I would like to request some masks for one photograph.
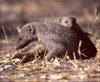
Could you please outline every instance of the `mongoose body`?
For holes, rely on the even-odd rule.
[[[46,57],[49,61],[52,58],[64,56],[67,51],[69,56],[72,59],[74,59],[74,55],[73,57],[74,54],[78,60],[80,57],[80,55],[82,59],[90,58],[95,57],[97,51],[96,48],[89,38],[88,35],[88,34],[81,30],[80,26],[76,23],[76,19],[72,17],[68,17],[66,22],[65,24],[63,23],[51,23],[37,22],[29,23],[23,26],[20,33],[19,34],[19,38],[18,42],[16,46],[16,49],[20,49],[25,47],[26,46],[30,43],[36,41],[37,41],[45,45],[48,50],[48,54],[47,52]],[[78,49],[80,40],[82,41],[82,43],[80,47],[81,53],[82,54],[78,53]]]
[[[79,38],[77,34],[74,30],[67,28],[65,28],[59,24],[55,24],[51,23],[53,24],[48,23],[48,24],[37,22],[33,22],[35,23],[30,23],[25,25],[21,30],[18,43],[16,47],[18,49],[22,48],[29,44],[31,42],[36,41],[36,40],[40,42],[46,46],[49,52],[48,51],[47,56],[48,60],[57,56],[59,56],[66,55],[64,54],[68,51],[69,54],[72,55],[74,54],[72,53],[76,53],[77,56],[78,54],[77,49],[78,51]]]
[[[81,44],[80,49],[81,54],[80,54],[83,59],[88,58],[88,59],[94,57],[95,57],[96,53],[97,53],[97,49],[96,48],[92,42],[89,37],[90,34],[86,32],[83,31],[80,26],[77,22],[75,17],[69,17],[65,16],[61,18],[60,17],[59,23],[66,28],[70,28],[74,29],[74,31],[80,36],[78,36],[80,40],[81,42],[82,40]]]

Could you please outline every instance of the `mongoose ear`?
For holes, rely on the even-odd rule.
[[[28,28],[28,30],[32,35],[35,31],[34,25],[30,24]]]
[[[76,23],[76,18],[74,16],[72,19],[73,24],[74,23]]]

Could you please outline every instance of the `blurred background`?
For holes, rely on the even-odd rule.
[[[5,39],[5,35],[4,35],[6,32],[6,35],[9,39],[18,35],[17,28],[17,27],[21,27],[25,24],[29,22],[34,22],[32,21],[40,20],[40,18],[60,17],[61,16],[73,16],[77,18],[77,21],[84,31],[91,33],[95,38],[96,39],[100,38],[100,6],[100,0],[0,0],[0,38],[1,40]]]

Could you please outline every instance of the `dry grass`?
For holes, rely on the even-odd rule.
[[[98,80],[100,76],[100,74],[99,73],[95,74],[95,72],[99,72],[100,66],[99,67],[100,63],[100,51],[99,46],[100,48],[100,42],[98,41],[96,46],[98,47],[98,52],[95,58],[94,59],[86,60],[70,60],[66,53],[65,57],[62,59],[57,59],[57,57],[54,61],[50,62],[47,61],[43,59],[43,60],[38,59],[40,58],[36,58],[31,62],[27,63],[23,65],[17,65],[17,68],[11,71],[7,71],[9,72],[6,74],[5,73],[5,71],[1,71],[4,72],[4,74],[2,73],[3,78],[8,78],[15,81],[16,82],[24,81],[26,80],[31,82],[32,81],[39,81],[41,82],[42,79],[43,81],[50,80],[57,80],[55,81],[61,80],[65,80],[65,79],[69,81],[73,81],[73,79],[77,81],[95,81],[99,82]],[[16,60],[11,60],[11,58],[14,54],[22,52],[29,49],[27,48],[29,47],[27,47],[23,49],[18,51],[14,50],[15,51],[11,50],[7,52],[5,50],[1,52],[0,53],[6,55],[5,59],[7,59],[6,63],[9,62],[14,63],[12,64],[16,64]],[[35,47],[30,48],[30,50],[28,51],[32,52],[36,51],[37,54],[39,51],[39,50],[43,49],[43,45],[40,45]],[[80,49],[81,43],[80,41],[79,48],[79,52],[80,54]],[[67,57],[68,61],[65,60]],[[94,73],[94,77],[93,75]],[[23,78],[25,79],[22,79]]]
[[[7,61],[4,61],[9,64],[9,62],[13,64],[17,66],[14,70],[8,71],[10,70],[6,71],[7,70],[0,71],[0,78],[4,78],[3,79],[7,78],[13,80],[15,82],[20,82],[24,81],[29,82],[46,82],[48,80],[55,80],[55,82],[58,82],[58,80],[65,80],[69,82],[70,81],[72,82],[73,80],[77,82],[85,81],[88,82],[86,81],[92,82],[90,81],[99,82],[100,80],[100,49],[100,40],[98,40],[96,39],[98,35],[100,36],[97,31],[93,34],[95,35],[94,38],[98,52],[95,58],[94,59],[84,60],[76,60],[76,59],[74,56],[75,60],[70,60],[66,53],[65,57],[62,59],[57,59],[57,57],[54,61],[50,62],[46,61],[45,59],[41,60],[39,59],[41,58],[36,58],[31,62],[27,63],[23,65],[16,65],[17,64],[15,63],[20,61],[10,59],[15,55],[13,54],[24,52],[22,51],[28,50],[28,47],[25,48],[25,49],[17,51],[16,50],[9,47],[9,49],[8,50],[4,50],[0,51],[0,55],[2,55],[2,59]],[[98,27],[97,22],[98,24],[99,16],[96,12],[98,12],[97,11],[96,7],[92,7],[94,8],[94,13],[95,17],[93,21],[93,25],[94,27]],[[30,49],[30,53],[31,52],[37,51],[35,53],[39,52],[39,50],[41,51],[41,46],[42,48],[43,50],[43,46],[40,45],[40,46],[35,47]],[[5,39],[7,42],[8,45],[9,43],[9,41],[6,34],[5,29],[2,25],[2,28],[4,33]],[[81,55],[81,53],[80,51],[81,41],[79,45],[79,50],[78,50]],[[65,60],[67,57],[68,61]],[[0,62],[1,64],[1,59]],[[97,28],[96,30],[98,30]],[[85,55],[84,53],[83,55]]]

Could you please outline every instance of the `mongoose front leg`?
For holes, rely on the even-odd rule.
[[[61,48],[53,48],[55,49],[51,49],[47,54],[45,58],[46,58],[46,60],[50,61],[53,57],[53,60],[56,56],[57,57],[61,56],[60,57],[64,55],[65,55],[66,52],[65,49]]]

